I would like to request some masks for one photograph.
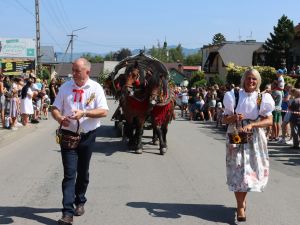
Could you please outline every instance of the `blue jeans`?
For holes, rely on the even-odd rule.
[[[61,149],[61,153],[64,171],[64,177],[62,183],[63,200],[62,201],[63,207],[62,211],[63,215],[74,216],[74,205],[83,204],[87,201],[85,194],[88,186],[89,180],[89,166],[92,153],[92,149],[94,145],[95,141],[96,134],[95,130],[81,136],[81,140],[78,147],[74,150],[65,149]]]

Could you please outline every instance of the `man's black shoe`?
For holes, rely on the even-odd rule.
[[[85,213],[84,206],[83,204],[80,204],[76,206],[75,213],[74,215],[77,216],[81,216]]]
[[[62,218],[57,221],[59,225],[72,225],[73,221],[73,217],[67,215],[63,215]]]

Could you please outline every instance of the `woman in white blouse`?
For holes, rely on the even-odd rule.
[[[241,90],[239,90],[239,97],[237,98],[233,91],[228,92],[225,94],[223,102],[225,107],[224,123],[229,124],[227,133],[233,133],[236,127],[240,131],[249,132],[253,132],[252,139],[245,144],[230,144],[228,136],[227,135],[226,150],[227,183],[230,191],[234,191],[237,203],[237,221],[246,221],[245,208],[246,210],[246,196],[247,192],[262,192],[267,183],[269,174],[269,159],[267,145],[267,139],[263,128],[272,125],[272,112],[274,109],[274,102],[270,94],[267,93],[261,94],[259,89],[261,82],[261,77],[258,71],[254,69],[250,69],[245,72],[241,80]]]
[[[32,100],[34,93],[31,89],[30,87],[32,86],[32,81],[30,80],[28,80],[26,84],[22,89],[21,94],[20,108],[20,112],[22,116],[22,122],[25,127],[28,123],[29,121],[29,116],[33,114],[34,112]]]

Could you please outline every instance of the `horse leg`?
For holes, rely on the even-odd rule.
[[[134,134],[135,138],[135,152],[138,154],[142,154],[143,147],[142,142],[143,128],[143,124],[141,120],[139,119],[138,119],[134,122],[136,122],[136,126],[135,135]]]
[[[154,145],[158,145],[159,141],[158,139],[157,130],[156,126],[153,125],[153,127],[152,132],[153,130],[152,143]]]
[[[134,147],[134,134],[133,136],[134,131],[133,124],[131,123],[126,122],[125,125],[125,132],[126,136],[128,139],[128,145],[129,149],[133,149]]]
[[[168,127],[168,123],[167,123],[163,125],[162,128],[162,133],[163,139],[162,137],[163,141],[163,146],[166,150],[164,151],[167,151],[167,137]]]

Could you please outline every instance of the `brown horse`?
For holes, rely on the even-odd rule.
[[[142,153],[142,137],[144,124],[147,117],[152,116],[155,129],[159,135],[159,139],[166,142],[167,125],[169,121],[168,116],[173,109],[172,101],[170,101],[166,104],[160,101],[161,92],[166,93],[167,87],[165,84],[168,74],[166,67],[161,62],[154,58],[140,53],[139,55],[126,58],[117,65],[111,75],[112,83],[116,93],[119,89],[119,95],[114,95],[119,101],[119,109],[122,113],[122,117],[126,121],[125,126],[125,134],[129,140],[128,144],[130,149],[135,150],[138,154]],[[123,82],[118,82],[120,71],[125,68],[124,78]],[[164,144],[162,144],[161,153],[164,154],[166,150],[164,150]],[[165,119],[159,119],[163,117]]]
[[[153,128],[153,144],[156,144],[157,139],[159,142],[160,155],[164,155],[167,151],[167,139],[168,125],[173,118],[175,103],[175,99],[174,94],[171,88],[168,83],[164,78],[160,78],[160,79],[157,83],[156,87],[152,91],[150,101],[153,105],[151,112],[151,116]]]

